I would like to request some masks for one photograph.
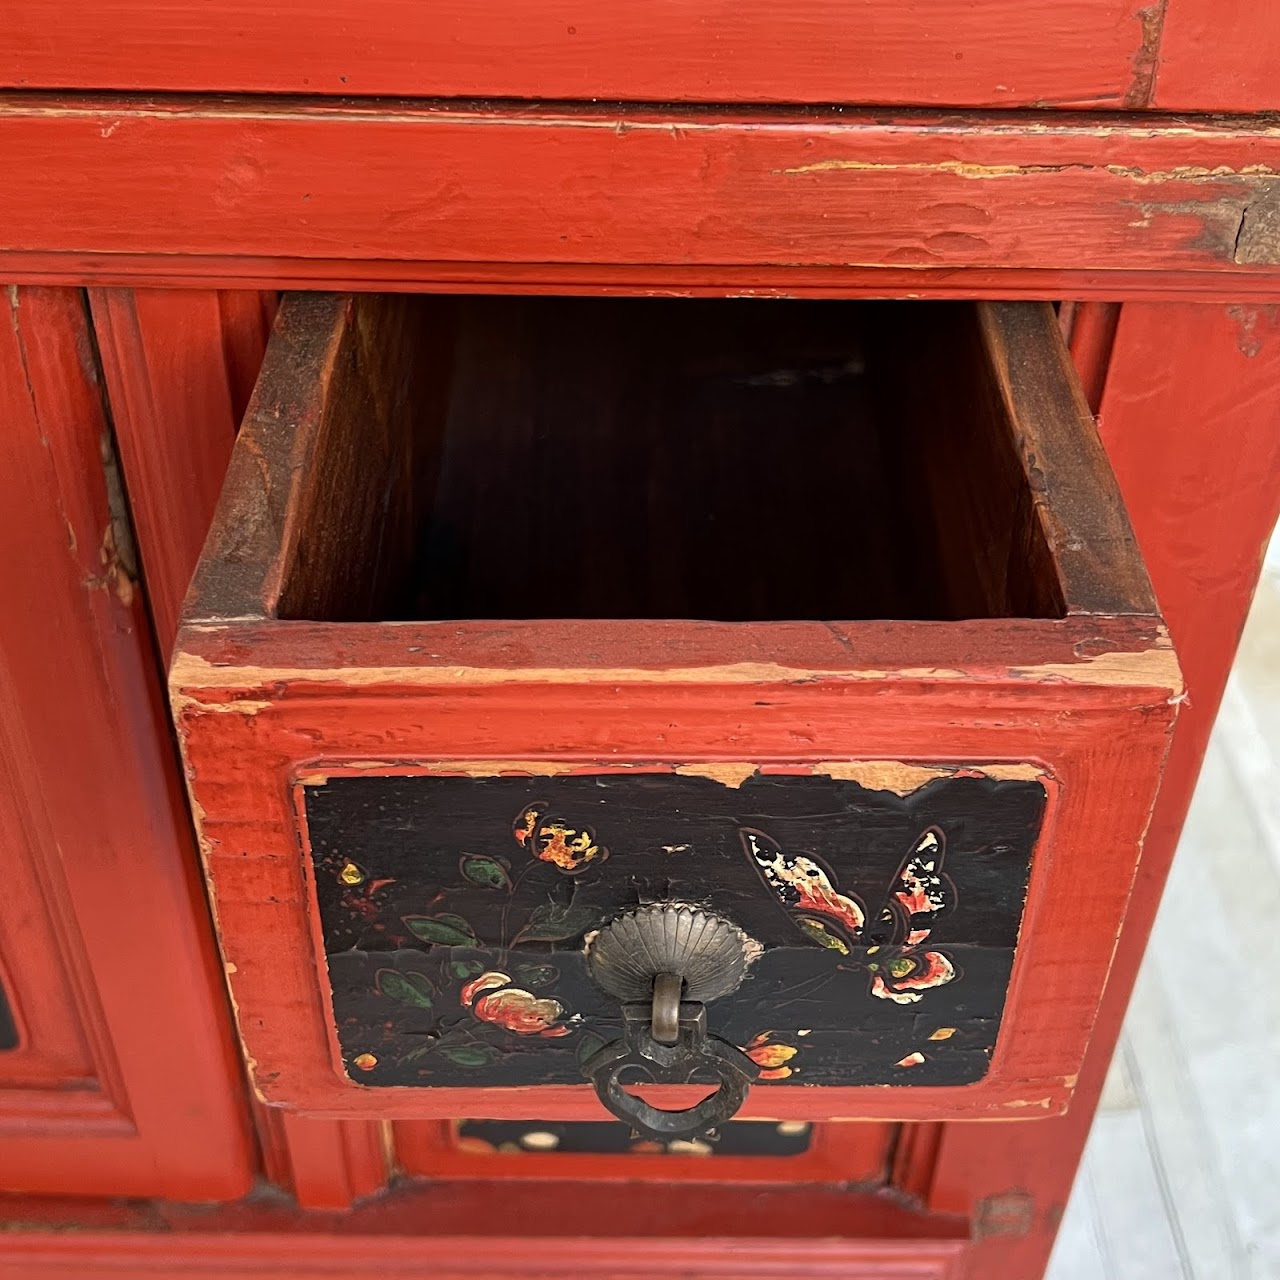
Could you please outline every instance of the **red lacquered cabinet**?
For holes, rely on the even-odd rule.
[[[512,3],[496,14],[465,5],[64,5],[18,0],[0,32],[0,459],[0,1275],[533,1276],[830,1276],[1033,1280],[1049,1257],[1280,500],[1280,149],[1273,126],[1280,22],[1262,5],[1071,3]],[[718,1132],[633,1132],[601,1105],[612,1042],[659,1031],[606,983],[610,929],[655,910],[715,917],[737,941],[735,984],[704,997],[687,971],[676,1046],[716,1042],[750,1088]],[[679,1111],[709,1090],[653,1071],[617,1105]]]

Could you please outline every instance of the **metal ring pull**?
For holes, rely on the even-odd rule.
[[[588,964],[593,978],[606,991],[623,1001],[623,1038],[600,1049],[582,1065],[604,1106],[636,1132],[662,1141],[707,1135],[739,1110],[761,1069],[738,1048],[707,1033],[705,1002],[731,993],[741,984],[760,947],[732,923],[696,908],[677,904],[655,904],[623,916],[599,932],[589,945]],[[692,1108],[666,1112],[627,1091],[622,1081],[628,1073],[656,1083],[687,1083],[713,1075],[717,1090]]]
[[[693,1138],[709,1134],[739,1111],[761,1069],[736,1047],[705,1032],[705,1005],[687,1001],[679,1006],[677,1042],[669,1046],[657,1042],[651,1033],[652,1011],[648,1005],[624,1005],[624,1039],[602,1047],[582,1067],[606,1108],[642,1136],[664,1141]],[[691,1108],[672,1112],[654,1106],[627,1091],[621,1078],[630,1071],[642,1073],[655,1083],[688,1083],[694,1075],[708,1070],[716,1075],[717,1091]]]

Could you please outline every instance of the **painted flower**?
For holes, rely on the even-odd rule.
[[[531,992],[511,985],[512,977],[497,971],[486,971],[462,987],[461,1001],[479,1020],[493,1024],[519,1035],[537,1035],[545,1037],[560,1037],[570,1034],[572,1028],[561,1021],[566,1010],[554,999],[537,997]]]
[[[798,1055],[798,1047],[780,1042],[774,1039],[776,1032],[766,1031],[755,1036],[744,1048],[744,1053],[762,1069],[759,1078],[763,1080],[775,1080],[787,1078],[793,1074],[794,1068],[788,1064]]]
[[[925,952],[914,954],[900,954],[882,961],[878,959],[867,965],[872,974],[871,995],[905,1005],[921,1001],[925,990],[945,985],[956,977],[956,971],[950,960],[940,952]]]
[[[578,827],[558,817],[548,817],[546,805],[534,804],[524,809],[513,824],[513,835],[521,846],[531,849],[538,859],[550,863],[563,873],[573,875],[582,872],[592,863],[602,862],[609,857],[609,850],[598,843],[594,831],[589,827]]]

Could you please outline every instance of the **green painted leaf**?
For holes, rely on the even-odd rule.
[[[449,971],[454,978],[464,981],[483,973],[485,968],[484,964],[476,960],[454,960],[449,967]]]
[[[806,917],[798,917],[797,922],[799,928],[811,938],[825,948],[833,950],[842,955],[848,955],[850,951],[848,945],[822,922]]]
[[[472,1068],[485,1066],[498,1056],[498,1052],[494,1047],[486,1045],[460,1045],[442,1047],[437,1051],[444,1057],[457,1066]]]
[[[548,964],[518,965],[515,970],[515,976],[517,984],[522,987],[535,990],[539,988],[548,986],[557,981],[560,975],[556,966]]]
[[[580,1067],[606,1044],[605,1040],[595,1032],[586,1031],[579,1037],[576,1048],[576,1061]]]
[[[528,923],[520,932],[515,941],[561,941],[578,937],[600,921],[597,911],[588,907],[548,903],[535,908]]]
[[[471,932],[470,926],[466,920],[459,915],[451,913],[437,913],[430,918],[444,922],[458,928],[462,931],[467,933]]]
[[[375,985],[380,993],[402,1003],[426,1009],[431,1009],[436,991],[426,976],[418,973],[403,973],[395,969],[385,968],[377,971],[375,975]]]
[[[509,890],[512,886],[511,877],[504,861],[490,856],[477,854],[463,854],[459,864],[462,875],[470,882],[485,888],[500,890]]]
[[[469,924],[463,918],[449,914],[439,914],[432,916],[403,916],[403,922],[416,937],[428,943],[450,946],[476,945],[477,939]]]

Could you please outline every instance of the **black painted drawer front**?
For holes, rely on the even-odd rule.
[[[814,1133],[813,1126],[804,1122],[730,1121],[720,1126],[716,1142],[677,1140],[659,1142],[633,1134],[613,1120],[577,1122],[549,1122],[506,1120],[465,1120],[456,1123],[454,1139],[457,1149],[470,1154],[500,1154],[543,1153],[553,1151],[561,1155],[642,1155],[663,1154],[676,1156],[782,1158],[804,1156],[811,1151]]]
[[[585,949],[594,931],[629,909],[654,900],[693,903],[731,919],[763,947],[740,991],[708,1006],[710,1030],[747,1050],[770,1081],[786,1084],[966,1085],[985,1076],[1001,1019],[1047,792],[1030,765],[1004,769],[1005,777],[941,776],[904,796],[819,772],[774,774],[719,765],[698,770],[482,777],[455,774],[313,777],[301,787],[338,1043],[348,1077],[365,1086],[505,1086],[581,1083],[580,1061],[620,1033],[619,1009],[587,975]]]

